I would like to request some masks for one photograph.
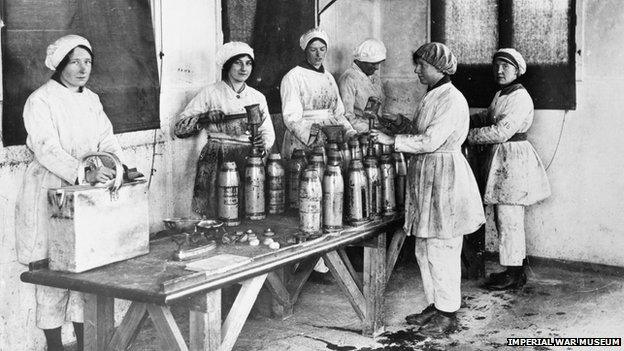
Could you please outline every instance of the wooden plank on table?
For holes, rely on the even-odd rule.
[[[405,231],[401,228],[395,231],[388,249],[387,254],[386,277],[386,282],[390,279],[398,258],[403,245],[405,241],[407,235]]]
[[[189,317],[190,321],[190,351],[219,350],[221,343],[221,289],[211,291],[206,294],[196,298],[195,301],[201,298],[202,302],[191,309]]]
[[[366,303],[365,310],[365,318],[363,322],[363,334],[368,335],[375,335],[383,331],[384,325],[384,297],[386,282],[386,233],[376,236],[376,248],[364,247],[364,287],[363,291]]]
[[[242,286],[229,313],[224,322],[221,329],[222,341],[220,351],[231,351],[234,345],[259,292],[262,287],[267,276],[266,273],[247,280],[242,283]]]
[[[155,304],[147,304],[147,310],[163,345],[163,349],[169,351],[188,351],[188,348],[176,323],[170,311],[169,307]]]
[[[128,345],[134,340],[140,329],[140,327],[147,316],[147,307],[145,303],[136,302],[132,302],[122,321],[115,331],[111,339],[108,350],[117,351],[125,351]]]
[[[349,259],[349,258],[344,248],[341,248],[337,250],[337,251],[349,272],[353,278],[357,285],[359,290],[361,291],[363,287],[362,279],[359,273],[355,271],[355,270]]]
[[[362,293],[340,257],[334,250],[324,255],[325,262],[332,273],[338,284],[345,294],[353,307],[356,313],[361,320],[364,320],[365,316],[364,312],[365,310],[365,299]]]
[[[168,293],[180,290],[186,287],[189,287],[204,282],[206,279],[206,272],[194,272],[182,276],[171,279],[165,281],[160,284],[161,290],[164,293]]]
[[[110,338],[114,330],[114,299],[110,297],[106,297],[85,293],[84,318],[84,351],[97,351],[106,349]]]

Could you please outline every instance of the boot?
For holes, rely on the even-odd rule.
[[[83,351],[84,349],[84,323],[73,322],[74,330],[74,331],[76,338],[77,346],[76,351]]]
[[[316,271],[313,271],[310,275],[308,280],[311,282],[322,285],[332,285],[333,283],[332,277],[330,273],[329,272],[325,273],[321,273]]]
[[[437,310],[437,313],[425,324],[418,330],[419,333],[426,334],[431,334],[436,335],[447,334],[451,332],[456,329],[457,325],[457,319],[455,313],[450,313]]]
[[[45,335],[47,346],[47,351],[65,351],[62,343],[61,332],[61,327],[50,329],[42,329]]]
[[[492,290],[509,290],[518,289],[525,285],[527,281],[527,278],[523,266],[510,266],[506,272],[502,280],[494,284],[489,285],[488,288]]]
[[[432,318],[434,317],[438,310],[434,306],[434,304],[431,304],[424,309],[424,310],[417,314],[411,314],[405,317],[408,324],[413,325],[422,325],[428,322]]]
[[[482,285],[482,287],[488,289],[492,286],[498,285],[506,279],[506,275],[510,274],[509,273],[509,269],[508,268],[504,271],[490,274],[488,278],[486,280]]]

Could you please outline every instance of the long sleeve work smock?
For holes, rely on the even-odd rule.
[[[423,238],[434,238],[447,239],[475,232],[485,221],[484,212],[475,178],[460,148],[467,135],[469,123],[468,105],[463,95],[449,82],[433,89],[426,94],[420,104],[408,133],[396,135],[395,142],[395,151],[405,153],[408,158],[408,167],[405,216],[404,228],[407,234]]]
[[[369,131],[369,123],[368,118],[364,117],[363,112],[366,106],[369,97],[373,96],[378,98],[382,103],[382,108],[385,101],[385,96],[383,92],[382,85],[380,77],[376,74],[368,76],[353,62],[351,67],[344,72],[339,79],[339,87],[340,95],[344,105],[345,111],[345,116],[357,132],[365,132]]]
[[[532,124],[534,113],[532,98],[521,84],[513,84],[497,92],[491,104],[485,113],[473,116],[473,124],[482,126],[470,129],[467,139],[470,144],[488,144],[492,145],[489,156],[490,164],[484,196],[484,204],[490,204],[529,205],[548,197],[550,193],[550,186],[542,163],[531,143],[527,140],[509,141],[517,133],[526,133]]]
[[[47,189],[74,184],[80,170],[80,158],[88,152],[103,151],[113,153],[123,160],[121,148],[113,132],[112,124],[104,112],[103,107],[97,95],[85,87],[82,92],[73,92],[54,80],[50,80],[30,95],[25,104],[23,115],[27,136],[26,145],[34,153],[34,159],[27,167],[16,207],[16,247],[19,261],[26,264],[32,261],[43,259],[48,256],[48,227],[49,217],[47,209]]]
[[[310,136],[311,127],[314,123],[321,125],[341,125],[345,127],[347,137],[357,133],[344,115],[344,106],[340,97],[338,87],[332,75],[324,69],[322,73],[312,69],[296,66],[287,73],[281,81],[280,90],[283,118],[286,129],[282,146],[282,153],[285,158],[289,158],[293,150],[297,148],[308,151],[314,141],[314,136]]]

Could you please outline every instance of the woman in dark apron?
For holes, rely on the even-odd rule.
[[[267,151],[271,149],[275,138],[273,126],[264,95],[246,84],[254,65],[254,54],[252,48],[241,42],[230,42],[223,45],[217,53],[217,64],[222,70],[222,80],[208,86],[203,89],[192,99],[178,118],[174,131],[177,137],[184,138],[196,135],[202,128],[207,130],[208,141],[201,152],[198,162],[192,204],[193,211],[199,215],[209,218],[217,218],[217,176],[222,162],[232,161],[236,162],[241,181],[247,155],[253,146]],[[253,141],[249,134],[245,106],[258,104],[261,112],[262,122],[258,128],[258,133]],[[239,192],[239,214],[241,219],[243,213],[242,192]]]

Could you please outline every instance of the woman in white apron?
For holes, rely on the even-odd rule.
[[[202,129],[206,129],[208,139],[200,155],[197,166],[192,204],[192,208],[200,217],[217,218],[217,179],[219,168],[223,162],[234,161],[242,180],[246,158],[249,154],[253,145],[268,152],[274,143],[275,135],[266,100],[263,94],[246,84],[254,65],[254,53],[250,46],[242,42],[230,42],[223,45],[217,52],[217,64],[222,73],[222,79],[204,88],[189,102],[184,110],[178,117],[174,130],[177,137],[184,138],[196,135]],[[258,104],[262,117],[262,123],[259,127],[255,140],[251,140],[248,130],[245,106]],[[244,215],[243,192],[239,190],[239,219]]]
[[[26,145],[34,153],[34,159],[27,167],[16,207],[15,225],[16,229],[16,247],[19,261],[24,264],[48,257],[48,239],[49,215],[47,209],[47,189],[75,184],[81,163],[80,158],[87,153],[101,151],[110,152],[121,158],[121,148],[113,132],[112,125],[105,113],[97,95],[85,86],[90,76],[93,59],[92,47],[85,38],[75,35],[66,35],[48,46],[45,65],[54,72],[52,78],[28,97],[24,108],[23,117],[27,135]],[[73,321],[79,350],[82,350],[83,334],[83,295],[77,292],[45,286],[36,285],[36,325],[44,331],[49,351],[63,350],[61,339],[61,326],[67,321]],[[92,183],[109,181],[116,174],[113,170],[104,166],[93,166],[86,173],[86,180]]]
[[[386,58],[386,50],[385,45],[380,40],[370,38],[365,40],[354,49],[354,60],[351,66],[340,76],[338,84],[341,98],[345,107],[345,116],[356,130],[358,133],[369,132],[369,122],[368,117],[364,115],[364,111],[369,98],[372,97],[378,98],[383,109],[385,101],[385,95],[383,91],[381,79],[376,73]]]
[[[467,138],[470,144],[489,145],[487,179],[483,200],[485,205],[492,206],[497,230],[499,235],[499,263],[506,268],[503,272],[491,274],[485,284],[488,289],[501,290],[519,288],[527,282],[522,263],[526,256],[524,217],[526,207],[546,198],[550,195],[550,186],[540,158],[531,144],[527,139],[526,134],[532,123],[534,114],[533,101],[525,88],[516,79],[526,72],[526,64],[521,54],[513,48],[502,48],[493,55],[493,70],[494,78],[501,88],[496,94],[488,109],[471,117],[471,128]]]
[[[285,158],[290,158],[294,149],[302,149],[307,153],[312,151],[314,145],[324,145],[325,137],[321,131],[321,126],[332,125],[341,125],[345,127],[345,141],[357,133],[344,115],[345,110],[339,94],[338,87],[331,73],[326,70],[323,64],[327,52],[329,37],[322,29],[314,28],[301,35],[299,43],[301,48],[304,52],[305,58],[302,62],[288,72],[283,78],[280,85],[283,121],[286,128],[282,146],[282,152]],[[319,273],[327,273],[329,269],[325,266],[324,261],[320,258],[314,270]],[[312,279],[322,283],[329,283],[327,278],[313,274]]]
[[[466,100],[450,81],[450,76],[456,71],[457,60],[448,47],[436,42],[422,45],[412,56],[420,82],[428,86],[428,90],[421,102],[412,121],[400,116],[394,122],[384,124],[396,131],[393,137],[377,131],[372,132],[373,140],[386,145],[394,145],[395,150],[408,156],[408,167],[404,231],[416,237],[415,253],[420,270],[426,299],[429,304],[421,313],[406,316],[408,324],[420,325],[420,332],[437,334],[451,331],[456,325],[455,312],[460,308],[461,298],[460,286],[461,280],[461,267],[460,258],[463,235],[473,233],[484,223],[485,219],[475,178],[460,148],[468,133],[469,121],[469,112]]]
[[[323,125],[341,125],[345,127],[347,138],[353,136],[356,132],[344,115],[345,110],[339,94],[338,87],[331,73],[327,71],[323,65],[327,52],[329,38],[322,29],[314,28],[303,34],[300,39],[300,46],[305,54],[305,60],[288,72],[281,81],[280,91],[284,124],[286,128],[282,146],[282,152],[285,158],[290,158],[293,149],[302,149],[309,152],[315,144],[324,145],[324,135],[320,132]]]

